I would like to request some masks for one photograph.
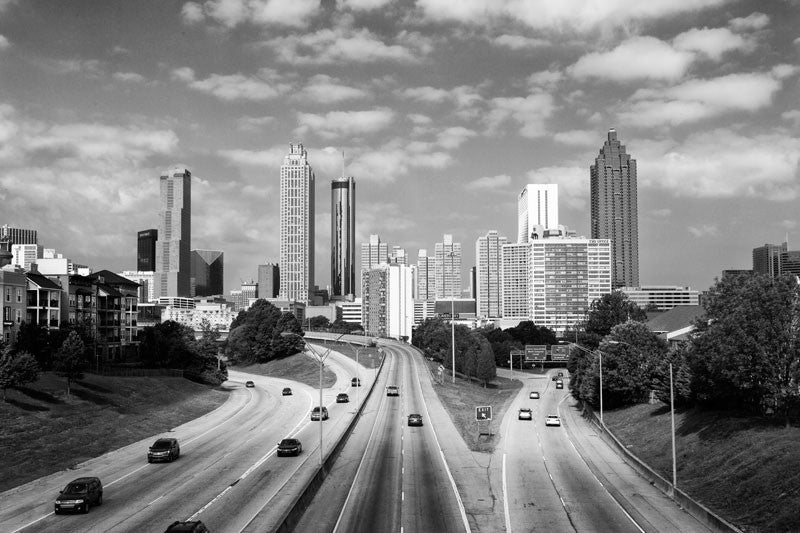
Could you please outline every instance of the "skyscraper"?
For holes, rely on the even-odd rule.
[[[407,254],[405,249],[398,245],[394,245],[390,254],[389,255],[388,262],[391,264],[397,264],[408,265],[408,259]]]
[[[352,299],[355,294],[355,182],[352,177],[341,177],[332,181],[331,212],[331,268],[332,298],[343,297]]]
[[[6,225],[0,226],[0,237],[8,237],[11,244],[38,244],[37,237],[37,231],[30,229],[13,228]]]
[[[435,273],[436,299],[440,300],[445,299],[460,298],[462,289],[461,268],[461,261],[462,257],[461,244],[453,242],[453,236],[450,234],[443,234],[443,242],[435,244]]]
[[[781,254],[788,251],[788,243],[785,242],[779,245],[775,244],[766,244],[760,247],[752,249],[752,270],[757,273],[766,274],[772,277],[779,277],[781,270]]]
[[[271,263],[258,265],[258,277],[257,281],[258,285],[258,298],[275,298],[278,296],[280,283],[279,268],[277,264]]]
[[[279,265],[281,275],[279,294],[282,299],[295,300],[301,302],[309,302],[314,285],[314,217],[315,195],[315,175],[308,161],[307,152],[301,143],[291,143],[280,170],[280,232]]]
[[[636,160],[626,153],[625,147],[617,139],[617,132],[613,128],[608,131],[608,137],[594,163],[590,167],[590,186],[591,206],[590,223],[592,239],[610,239],[612,259],[612,288],[639,286],[638,243],[637,172]]]
[[[224,278],[224,252],[216,250],[200,250],[196,249],[191,251],[191,275],[194,285],[194,296],[211,296],[224,294],[223,282]]]
[[[428,256],[426,249],[418,249],[417,272],[416,270],[417,277],[416,298],[422,301],[431,301],[435,300],[436,293],[435,286],[435,271],[433,258]]]
[[[476,242],[476,257],[475,284],[476,312],[479,317],[497,318],[501,316],[501,303],[502,251],[508,239],[492,229],[484,236],[478,238]]]
[[[371,234],[367,243],[361,243],[361,270],[365,271],[376,267],[382,263],[388,263],[388,245],[381,242],[379,235],[375,234]]]
[[[158,237],[156,244],[156,260],[154,281],[157,297],[190,297],[191,289],[190,281],[191,213],[191,173],[187,168],[173,167],[160,175],[160,205]]]
[[[149,229],[137,232],[137,271],[154,271],[156,263],[156,245],[158,234],[157,229]]]
[[[556,228],[558,224],[558,184],[528,184],[523,188],[518,197],[518,233],[517,242],[527,242],[531,237],[531,227],[538,225],[545,229]]]

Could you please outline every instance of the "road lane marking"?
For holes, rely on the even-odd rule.
[[[149,465],[149,463],[141,466],[128,473],[117,479],[110,482],[105,485],[107,487],[113,485],[118,482],[141,470]]]
[[[154,500],[148,503],[147,506],[149,506],[153,504],[159,500],[163,498],[164,498],[164,494],[163,494]]]
[[[54,516],[54,512],[51,512],[39,518],[11,532],[12,533],[16,533],[25,529],[44,519],[49,517],[50,516]]]
[[[506,528],[506,532],[509,533],[512,531],[511,526],[510,513],[508,499],[507,479],[506,470],[506,455],[504,452],[502,462],[502,485],[504,504],[504,509]]]

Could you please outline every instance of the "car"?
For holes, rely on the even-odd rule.
[[[552,374],[551,381],[557,381],[559,379],[557,375],[553,374],[555,375],[553,375]]]
[[[288,387],[284,387],[286,388],[283,388],[282,393],[283,396],[288,396],[292,395],[292,389]]]
[[[530,408],[520,408],[518,414],[518,419],[521,420],[532,420],[532,412]]]
[[[54,514],[60,514],[66,512],[74,512],[79,511],[84,513],[88,513],[92,505],[100,506],[103,501],[103,488],[100,479],[96,477],[80,477],[68,483],[56,499],[54,505]]]
[[[209,530],[202,521],[174,521],[165,531],[165,533],[174,533],[178,532],[195,533],[209,533]]]
[[[321,407],[317,406],[312,409],[310,417],[312,421],[326,420],[330,417],[329,416],[327,408],[324,406]]]
[[[559,378],[556,382],[556,389],[563,389],[563,381],[560,379]]]
[[[347,403],[349,402],[349,398],[348,394],[344,393],[339,393],[336,398],[336,403]]]
[[[287,438],[282,440],[278,443],[277,452],[277,456],[292,455],[299,456],[302,452],[302,445],[300,440],[295,438]]]
[[[248,380],[247,382],[246,380],[245,386],[248,388],[254,388],[255,386],[254,382],[250,380]]]
[[[351,386],[354,387],[360,387],[361,385],[360,379],[356,377],[355,377],[351,379]]]
[[[180,456],[180,447],[177,438],[158,438],[148,450],[147,458],[149,463],[160,461],[172,462]]]
[[[423,415],[414,413],[415,414],[409,414],[408,417],[408,426],[423,426],[423,421],[422,416]]]
[[[531,391],[529,395],[529,399],[539,399],[540,397],[540,393],[537,391]]]
[[[387,386],[386,390],[387,392],[387,396],[399,396],[399,388],[396,386],[390,385],[392,386]]]
[[[555,415],[548,415],[545,420],[545,425],[548,426],[561,426],[561,424],[559,416]]]
[[[563,371],[558,371],[557,375],[559,378],[563,378],[564,374]]]

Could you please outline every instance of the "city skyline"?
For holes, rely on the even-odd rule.
[[[347,153],[346,170],[360,184],[355,243],[364,243],[372,233],[409,251],[432,250],[444,233],[465,246],[461,281],[475,261],[472,242],[492,229],[512,239],[516,231],[516,197],[527,183],[558,184],[559,222],[589,237],[589,168],[610,127],[615,129],[638,164],[639,272],[640,284],[688,285],[704,291],[724,269],[750,268],[753,247],[789,240],[789,249],[797,249],[800,142],[797,1],[702,0],[685,5],[669,2],[634,3],[610,1],[593,10],[587,1],[541,6],[504,0],[453,5],[440,0],[302,3],[282,12],[275,1],[214,0],[209,2],[72,3],[0,2],[0,197],[5,225],[38,230],[38,242],[96,270],[135,270],[137,231],[155,227],[158,215],[157,173],[176,164],[192,171],[192,248],[225,251],[225,291],[256,275],[258,264],[279,262],[279,169],[289,142],[303,142],[322,187],[341,174],[341,152]],[[330,283],[330,204],[316,200],[314,280],[322,288]]]

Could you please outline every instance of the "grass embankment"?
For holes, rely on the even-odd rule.
[[[308,385],[315,388],[319,386],[319,364],[310,357],[302,354],[297,354],[285,358],[262,363],[240,366],[230,366],[231,369],[258,375],[288,379]],[[324,388],[332,387],[336,382],[336,374],[326,367],[323,367],[323,376],[322,383]]]
[[[676,413],[677,484],[679,488],[729,521],[749,532],[798,532],[800,528],[800,428],[784,426],[771,420],[734,416],[729,413],[688,410]],[[672,480],[672,463],[669,409],[660,404],[638,406],[603,413],[606,424],[629,449],[668,480]]]
[[[0,448],[4,451],[0,460],[0,492],[69,467],[150,436],[167,431],[213,410],[227,400],[228,392],[195,383],[182,378],[162,377],[107,377],[88,374],[72,386],[70,398],[66,397],[65,379],[44,372],[38,381],[27,386],[7,391],[7,402],[0,402]]]
[[[497,377],[484,388],[482,384],[459,378],[453,384],[448,376],[442,384],[435,383],[434,387],[441,401],[468,447],[473,451],[486,452],[492,453],[499,437],[499,425],[511,401],[517,394],[522,385],[520,381]],[[488,427],[484,422],[480,428],[475,418],[475,410],[476,406],[491,406],[493,419]],[[433,372],[438,364],[429,362],[430,367]],[[492,432],[492,436],[480,435],[481,432]]]

